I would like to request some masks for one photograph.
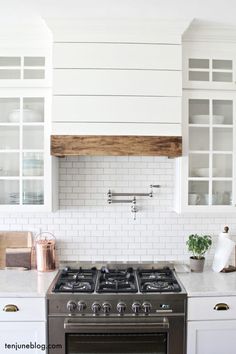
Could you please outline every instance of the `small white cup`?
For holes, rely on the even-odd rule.
[[[189,205],[197,205],[200,201],[200,196],[198,194],[194,193],[190,193],[188,197],[189,199]]]
[[[213,194],[212,197],[212,204],[215,205],[216,205],[218,201],[219,204],[218,197],[216,194]],[[209,205],[209,194],[204,194],[204,200],[206,205]]]

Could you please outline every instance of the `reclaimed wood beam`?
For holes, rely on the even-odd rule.
[[[83,156],[87,155],[102,156],[160,156],[177,157],[182,155],[182,137],[172,136],[97,136],[60,135],[51,135],[51,155],[59,157],[70,156]]]

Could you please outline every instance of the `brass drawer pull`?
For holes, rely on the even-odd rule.
[[[229,310],[229,306],[225,303],[219,303],[214,306],[214,310],[220,311],[224,311]]]
[[[8,312],[15,312],[19,311],[19,309],[16,305],[12,304],[7,304],[9,305],[5,305],[3,309],[3,311]]]

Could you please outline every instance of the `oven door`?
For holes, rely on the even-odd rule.
[[[175,330],[178,337],[174,337],[174,333],[170,328],[170,321],[173,322],[173,318],[169,320],[167,317],[153,318],[133,319],[130,321],[125,318],[121,319],[102,318],[97,321],[74,317],[64,318],[49,318],[49,344],[62,344],[61,350],[57,350],[57,354],[112,354],[175,354],[184,353],[183,346],[183,333],[178,330],[180,324],[176,322]],[[49,354],[56,352],[52,349]]]
[[[66,354],[90,354],[95,353],[100,354],[111,353],[120,354],[124,353],[131,354],[135,353],[139,354],[143,353],[156,354],[167,354],[167,331],[169,327],[167,319],[152,323],[139,323],[135,325],[132,323],[121,323],[107,322],[107,324],[99,323],[95,325],[89,325],[89,333],[84,327],[84,323],[82,323],[68,319],[65,323],[66,329],[72,330],[76,330],[77,333],[67,333],[66,338]],[[86,333],[78,333],[82,331]]]

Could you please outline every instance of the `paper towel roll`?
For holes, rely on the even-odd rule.
[[[229,260],[231,254],[235,246],[235,242],[234,242],[228,237],[226,233],[221,233],[219,236],[217,245],[214,258],[212,267],[213,271],[218,272],[220,272],[227,264]]]
[[[231,239],[231,235],[230,232],[222,232],[218,235],[221,236],[222,236],[226,238]]]

